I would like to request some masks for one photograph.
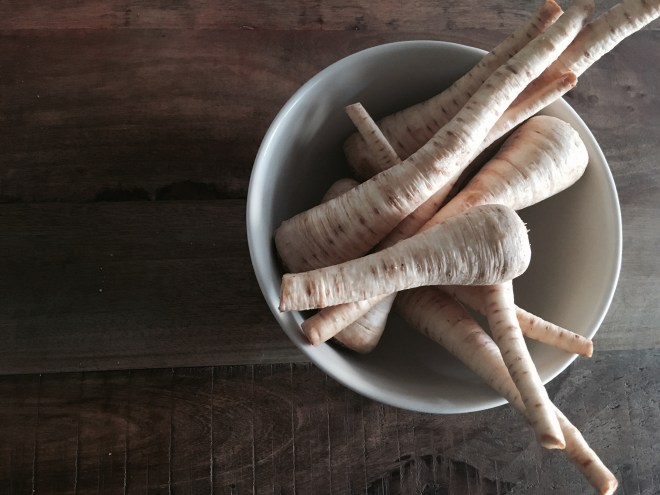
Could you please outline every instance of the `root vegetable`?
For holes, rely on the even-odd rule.
[[[320,322],[320,328],[332,329],[332,335],[328,336],[323,342],[332,337],[343,346],[360,353],[367,353],[374,349],[380,340],[388,317],[393,298],[390,302],[373,307],[369,306],[362,314],[364,318],[357,321],[357,317],[346,322],[339,320],[332,315],[319,312],[303,322],[302,327],[304,333],[313,344],[322,343],[317,340],[314,331],[307,330],[307,323],[311,322],[313,327],[315,322]],[[321,202],[329,201],[355,187],[359,183],[353,179],[345,178],[334,182],[323,197]],[[356,119],[362,117],[365,122],[371,120],[360,104],[353,106],[351,110],[347,110],[351,117]],[[360,306],[360,302],[350,303]],[[342,308],[342,304],[333,308]],[[372,121],[369,125],[374,125]]]
[[[562,81],[562,76],[570,72],[578,77],[625,38],[638,31],[660,16],[660,0],[624,0],[596,18],[585,26],[575,39],[552,65],[522,93],[514,105],[520,110],[525,110],[529,104],[543,98],[547,102],[530,112],[525,112],[528,117],[558,98],[570,88],[560,91],[556,97],[548,98],[548,92],[555,92],[557,83]],[[427,101],[423,102],[381,119],[379,123],[385,136],[395,147],[400,157],[405,157],[415,152],[424,142],[422,137],[429,127],[433,130],[434,120],[441,122],[448,116],[443,112],[429,113],[414,126],[415,133],[420,133],[420,137],[417,141],[407,138],[411,133],[408,129],[413,128],[407,117],[408,113],[423,113],[420,109],[431,108],[434,100],[444,101],[451,98],[441,94]],[[343,146],[349,162],[363,179],[384,169],[370,159],[366,145],[358,135],[352,135]],[[546,24],[538,24],[542,30],[554,21],[552,15],[550,9],[543,14],[544,5],[535,15],[538,20],[546,19]],[[504,118],[501,123],[510,130],[525,119],[508,120]],[[493,132],[501,136],[503,133],[494,129]],[[499,46],[494,51],[502,52]],[[533,24],[527,25],[533,30]]]
[[[566,417],[556,406],[555,410],[566,441],[566,447],[564,451],[569,459],[576,465],[583,475],[601,495],[610,495],[614,493],[618,486],[618,482],[616,478],[597,455],[590,447],[580,432]]]
[[[594,63],[611,50],[622,40],[641,29],[660,16],[660,0],[623,0],[584,26],[581,32],[561,55],[545,72],[549,74],[555,74],[569,70],[573,72],[579,77]]]
[[[401,162],[401,160],[396,152],[374,121],[361,104],[359,102],[348,106],[344,109],[357,129],[359,134],[365,143],[371,160],[376,164],[379,170],[385,170]]]
[[[557,118],[548,116],[537,116],[528,120],[506,140],[498,152],[455,197],[439,210],[422,228],[426,229],[437,224],[454,215],[459,214],[476,205],[491,204],[504,204],[515,210],[519,210],[535,204],[564,190],[573,184],[583,175],[589,160],[588,152],[583,141],[571,125]]]
[[[489,151],[496,145],[511,131],[531,117],[562,97],[577,85],[577,76],[570,71],[553,76],[543,76],[543,82],[533,94],[522,93],[511,105],[491,130],[482,144],[478,149],[474,158],[472,168],[480,166],[486,161],[487,157],[493,154]]]
[[[347,326],[334,336],[335,341],[352,350],[361,353],[367,353],[373,350],[379,342],[382,336],[389,316],[390,310],[396,295],[390,295],[385,298],[362,317]]]
[[[515,209],[521,209],[536,203],[570,186],[583,174],[588,162],[588,152],[578,133],[568,124],[554,117],[538,116],[530,119],[508,138],[496,155],[492,158],[463,190],[429,220],[423,228],[428,228],[451,216],[464,212],[473,206],[484,204],[504,204]],[[345,304],[340,307],[325,309],[305,322],[303,329],[309,340],[315,344],[323,342],[330,338],[345,325],[362,317],[368,308],[380,303],[380,297],[369,301],[361,301],[353,305]],[[395,244],[399,237],[404,238],[408,232],[399,228],[399,236],[390,235],[381,245]],[[377,334],[378,330],[373,328],[372,335]]]
[[[292,271],[300,271],[353,259],[363,255],[379,242],[404,218],[456,176],[468,165],[470,158],[493,126],[519,93],[559,55],[577,33],[593,8],[591,1],[577,0],[574,5],[542,34],[533,40],[490,76],[452,120],[439,131],[419,150],[403,162],[377,175],[341,196],[298,215],[282,223],[275,233],[275,241],[278,252],[285,266]]]
[[[560,97],[576,85],[577,79],[573,73],[566,73],[548,82],[534,94],[534,99],[517,100],[508,108],[473,154],[469,166],[472,170],[488,160],[484,157],[492,154],[488,150],[510,131]],[[397,225],[379,245],[383,246],[390,246],[401,240],[414,234],[437,212],[451,194],[460,179],[460,174],[450,180],[445,186],[437,191],[433,196]]]
[[[525,225],[514,211],[502,205],[484,205],[469,210],[389,248],[364,257],[340,264],[303,273],[283,275],[280,297],[280,311],[311,309],[366,299],[379,295],[393,293],[403,289],[425,285],[465,284],[488,285],[515,278],[524,272],[530,262],[530,248]]]
[[[347,327],[356,322],[373,310],[388,297],[393,297],[396,295],[390,295],[379,296],[362,301],[351,302],[324,308],[320,311],[306,319],[302,324],[302,330],[309,341],[314,345],[319,345],[334,337],[338,337]],[[373,335],[378,329],[373,329],[368,332]],[[361,326],[368,326],[366,320]],[[347,347],[351,347],[348,344],[344,343]]]
[[[539,443],[546,448],[565,448],[565,441],[556,416],[553,412],[552,405],[527,348],[518,321],[515,310],[512,282],[506,282],[489,287],[485,292],[486,315],[493,338],[501,351],[504,361],[524,403],[531,424],[536,433]]]
[[[545,320],[517,306],[515,308],[518,321],[524,336],[569,352],[587,357],[591,357],[593,353],[593,342],[589,339]],[[487,310],[484,303],[484,293],[485,287],[477,286],[443,286],[442,290],[484,316]]]
[[[358,301],[327,307],[313,315],[302,323],[302,329],[309,341],[315,345],[319,345],[340,334],[348,327],[354,323],[358,323],[358,326],[367,328],[372,320],[367,316],[388,298],[394,299],[395,294],[377,296],[363,301]],[[370,328],[368,333],[374,337],[384,331],[385,324],[376,328]],[[380,308],[380,312],[387,307],[391,307],[392,301]],[[364,322],[357,322],[366,316]],[[345,346],[350,347],[346,342]]]
[[[499,349],[492,339],[464,309],[451,298],[435,288],[426,287],[402,292],[397,298],[395,306],[398,313],[413,327],[431,339],[443,346],[510,403],[522,414],[527,416],[527,411],[509,374]],[[614,476],[588,444],[578,430],[556,406],[554,412],[558,419],[566,444],[563,452],[600,494],[606,495],[615,492],[618,482]]]
[[[392,143],[399,157],[406,158],[415,152],[425,143],[464,106],[467,101],[491,74],[525,46],[531,39],[535,38],[557,19],[562,13],[562,9],[552,0],[544,2],[530,18],[497,46],[469,71],[440,94],[428,100],[396,113],[380,121],[379,125],[386,137],[385,141]],[[356,176],[364,180],[387,168],[389,162],[380,160],[374,153],[363,133],[356,133],[345,142],[344,150]]]

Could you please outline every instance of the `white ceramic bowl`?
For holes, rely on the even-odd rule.
[[[343,109],[345,105],[360,101],[375,119],[436,94],[463,74],[485,54],[476,48],[435,41],[409,41],[377,46],[344,58],[319,73],[299,89],[278,114],[262,142],[252,171],[247,204],[247,235],[254,270],[267,303],[286,334],[318,367],[346,386],[370,398],[405,409],[434,413],[462,413],[501,405],[505,401],[445,351],[392,317],[378,347],[370,355],[358,355],[329,344],[309,346],[300,330],[301,313],[281,313],[277,310],[282,272],[274,249],[273,233],[282,221],[316,204],[333,180],[349,175],[341,147],[344,140],[354,130]],[[577,184],[557,196],[520,212],[530,231],[533,259],[527,272],[515,282],[517,301],[521,306],[549,320],[590,338],[595,334],[611,302],[619,274],[621,254],[621,218],[616,191],[608,165],[598,145],[581,118],[562,100],[543,111],[571,123],[581,135],[591,156],[586,173]],[[571,363],[575,356],[532,341],[529,348],[544,383],[552,379]]]

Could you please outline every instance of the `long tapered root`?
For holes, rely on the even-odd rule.
[[[501,351],[504,361],[525,405],[532,426],[535,431],[540,444],[548,449],[565,448],[565,441],[555,413],[549,398],[531,358],[518,323],[513,302],[513,290],[510,282],[489,287],[486,293],[487,318],[494,339]]]
[[[486,205],[473,208],[438,225],[382,251],[341,264],[297,274],[285,274],[282,279],[279,311],[313,309],[366,299],[424,285],[467,284],[489,285],[512,279],[524,273],[530,262],[531,254],[526,227],[518,215],[508,207],[500,205]]]
[[[638,31],[660,16],[660,0],[623,0],[587,24],[557,60],[546,71],[550,73],[568,69],[576,73],[578,77],[625,38]]]
[[[426,287],[400,293],[396,300],[396,309],[412,327],[441,345],[481,378],[529,420],[529,414],[508,371],[499,348],[492,339],[466,311],[448,295],[434,288]],[[570,422],[560,410],[553,405],[554,410],[567,446],[562,451],[601,495],[608,495],[614,492],[618,484],[616,478],[591,448],[575,426]]]
[[[360,318],[346,327],[334,337],[335,341],[352,350],[362,354],[370,352],[377,346],[384,332],[390,311],[392,305],[396,296],[394,294],[384,298],[382,301]]]
[[[593,342],[589,339],[550,322],[546,321],[531,313],[517,306],[515,307],[516,314],[524,335],[527,337],[560,349],[586,357],[592,357],[593,353]]]
[[[467,73],[440,94],[428,100],[389,116],[379,122],[387,141],[393,145],[399,157],[406,158],[416,151],[460,110],[467,100],[495,70],[524,47],[530,40],[535,38],[556,20],[563,12],[554,0],[546,0],[523,24],[499,44]],[[363,133],[355,133],[345,143],[344,150],[348,160],[357,176],[366,179],[383,170],[383,162],[374,156],[368,140]]]
[[[524,123],[504,144],[500,150],[462,191],[423,225],[424,230],[476,205],[491,204],[503,204],[516,209],[524,208],[542,200],[574,183],[583,173],[588,162],[588,152],[578,133],[567,123],[557,118],[548,116],[536,116]],[[303,323],[303,330],[313,344],[326,341],[343,328],[364,315],[369,308],[381,301],[377,298],[371,301],[362,301],[325,309]],[[409,215],[378,247],[392,246],[407,237]]]
[[[515,305],[516,315],[524,336],[558,348],[570,353],[574,353],[587,357],[591,357],[593,353],[593,343],[590,339],[547,321]],[[486,309],[484,292],[488,287],[470,286],[445,286],[440,289],[480,314],[485,315]]]
[[[282,261],[291,270],[298,271],[325,266],[362,256],[376,245],[402,220],[468,166],[472,155],[501,116],[524,88],[554,61],[577,34],[593,8],[593,2],[579,0],[542,34],[531,41],[503,65],[493,72],[452,119],[420,149],[403,162],[384,171],[339,197],[300,214],[282,223],[275,233],[275,246]]]
[[[611,471],[609,470],[598,456],[590,447],[580,432],[564,415],[559,409],[555,407],[555,411],[562,429],[566,443],[565,453],[568,457],[578,468],[585,477],[598,491],[600,495],[609,495],[613,493],[618,486],[618,481]]]
[[[375,308],[387,296],[379,296],[368,300],[352,302],[329,307],[323,309],[303,322],[302,329],[309,341],[314,345],[319,345],[334,337],[340,332]]]
[[[370,152],[369,156],[377,163],[380,170],[384,170],[399,163],[401,161],[396,152],[377,125],[361,104],[359,102],[348,106],[344,109],[351,120],[364,140]]]

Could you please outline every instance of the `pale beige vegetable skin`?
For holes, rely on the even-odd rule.
[[[529,264],[531,254],[526,227],[517,214],[508,207],[500,205],[483,205],[469,210],[389,248],[364,257],[328,267],[297,274],[285,274],[282,279],[279,310],[284,311],[311,309],[366,299],[382,294],[388,294],[412,287],[443,284],[488,285],[515,278],[524,272]]]
[[[379,342],[388,319],[392,302],[394,298],[390,300],[375,306],[361,318],[354,322],[348,325],[334,336],[334,340],[344,346],[358,353],[366,353],[370,352],[376,347]]]
[[[528,120],[508,138],[498,152],[481,170],[465,188],[424,225],[423,229],[436,225],[451,216],[461,213],[474,206],[484,204],[504,204],[515,209],[521,209],[536,203],[567,188],[581,177],[588,163],[588,152],[578,133],[567,123],[554,117],[538,116]],[[324,309],[317,316],[313,316],[303,324],[303,330],[311,342],[317,344],[327,340],[349,323],[363,316],[369,306],[381,305],[380,311],[393,300],[383,302],[383,296],[371,300]],[[370,335],[377,335],[379,329],[372,329]]]
[[[632,0],[618,4],[583,28],[579,35],[570,45],[556,62],[519,96],[492,130],[483,147],[539,109],[557,99],[575,84],[575,75],[571,74],[562,75],[561,71],[569,68],[581,74],[593,63],[623,39],[648,24],[660,15],[660,4],[659,0],[649,1]],[[588,356],[593,352],[591,342],[561,328],[527,314],[523,320],[523,331],[533,338],[552,339],[552,345],[564,346],[565,350]],[[348,322],[354,321],[364,315],[367,305],[361,304],[357,312],[353,306],[351,314],[347,312],[348,305],[342,309],[341,316],[337,310],[331,315],[326,313],[334,308],[324,309],[324,323],[309,322],[310,328],[316,325],[318,334],[317,343],[324,341],[342,328]],[[427,205],[426,212],[421,212],[424,205],[418,209],[420,213],[417,217],[422,219],[437,208],[441,202],[443,198],[435,199],[435,204]],[[387,127],[389,133],[395,136],[404,126],[393,124]],[[422,221],[411,217],[411,225],[421,225]],[[405,122],[405,119],[391,119],[392,122]],[[405,230],[405,220],[398,229]],[[375,173],[373,169],[365,174],[370,175]],[[349,151],[348,155],[349,161],[353,155]]]
[[[507,141],[498,154],[467,187],[424,226],[423,230],[428,229],[476,205],[503,202],[515,208],[524,208],[564,189],[576,181],[583,173],[588,161],[588,153],[578,134],[571,126],[553,117],[540,116],[530,120]],[[513,304],[513,292],[510,282],[492,287],[486,292],[486,312],[495,340],[501,347],[505,361],[527,407],[531,423],[537,433],[540,444],[547,448],[565,448],[564,439],[556,417],[553,413],[549,399],[526,347]]]
[[[547,321],[517,306],[515,310],[523,334],[527,337],[547,344],[570,353],[574,353],[586,357],[591,357],[593,353],[593,343],[590,339]],[[443,286],[442,290],[480,314],[485,315],[486,309],[484,293],[487,287],[479,286]]]
[[[294,272],[327,265],[356,258],[366,253],[385,237],[398,223],[437,191],[443,187],[469,163],[470,158],[493,126],[519,93],[557,57],[579,31],[594,6],[590,1],[579,1],[538,37],[531,41],[505,64],[494,72],[448,124],[439,131],[418,151],[403,162],[377,175],[341,196],[298,215],[282,223],[275,233],[276,248],[285,266]]]
[[[502,356],[512,379],[525,405],[530,423],[536,434],[538,440],[541,445],[551,449],[555,448],[564,449],[565,441],[556,416],[553,412],[551,403],[546,390],[539,376],[526,344],[516,315],[512,283],[510,281],[488,287],[485,293],[486,314],[490,330],[494,340],[502,352]]]
[[[401,162],[400,158],[378,126],[373,120],[361,103],[358,102],[345,107],[345,111],[347,115],[351,120],[358,131],[357,135],[361,137],[369,152],[367,156],[376,164],[379,170],[385,170]]]
[[[367,345],[367,339],[361,339],[360,349],[353,349],[359,352],[367,352],[366,349],[372,349],[380,338],[387,322],[387,316],[397,294],[390,294],[375,297],[362,301],[357,301],[324,308],[304,321],[301,326],[303,331],[312,345],[319,345],[343,333],[354,325],[357,325],[349,333],[356,333],[358,328],[367,331],[374,343],[373,345]],[[371,312],[377,312],[383,316],[376,318],[372,317]],[[343,342],[346,347],[352,348],[349,340]]]
[[[326,341],[351,324],[366,315],[368,310],[380,303],[379,312],[386,311],[393,301],[393,296],[387,300],[383,296],[367,302],[352,303],[325,309],[305,322],[303,329],[311,343],[318,344]],[[534,100],[515,101],[498,121],[485,140],[475,153],[481,152],[500,137],[534,113],[559,97],[575,85],[576,79],[574,75],[570,74],[538,90]],[[414,234],[438,211],[454,184],[452,180],[404,219],[387,235],[377,248],[387,247]],[[383,135],[359,103],[347,107],[347,112],[360,131],[365,137],[365,141],[376,154],[382,153],[388,156],[388,163],[395,161],[393,148],[384,139]],[[379,339],[384,329],[384,320],[380,318],[368,318],[358,324],[359,327],[365,328],[377,321],[381,328],[370,327],[369,334],[375,339]],[[372,348],[361,342],[361,348]]]
[[[506,133],[524,120],[560,97],[575,85],[576,77],[580,75],[621,41],[642,28],[660,16],[660,0],[625,0],[610,9],[585,26],[561,56],[520,94],[493,128],[478,151],[482,151]],[[400,115],[407,114],[419,106],[426,107],[429,103],[425,102],[381,120],[381,124],[386,126],[386,133],[389,139],[399,143],[400,136],[408,135],[410,126]],[[363,144],[356,147],[351,145],[345,146],[348,160],[355,165],[359,161],[362,175],[369,176],[383,169],[383,165],[366,158]],[[443,201],[446,194],[440,193],[432,197],[432,203],[427,210],[437,209]],[[419,226],[418,218],[410,218],[401,223],[399,228],[405,231],[407,222]],[[402,152],[404,156],[415,151],[413,147]],[[432,126],[433,120],[429,118],[423,126],[427,127]],[[357,142],[356,137],[348,139]]]
[[[514,101],[497,122],[480,145],[474,152],[468,168],[473,170],[484,164],[492,154],[491,149],[509,132],[574,87],[577,82],[575,75],[571,73],[566,73],[539,89],[533,100]],[[447,184],[411,214],[400,222],[379,245],[388,246],[415,233],[435,214],[451,195],[462,176],[456,175]]]
[[[575,73],[578,77],[625,38],[638,31],[660,16],[660,0],[623,0],[587,24],[575,38],[566,50],[561,55],[544,73],[538,81],[542,81],[544,77],[550,79],[568,70]],[[521,98],[532,97],[542,84],[535,82],[522,93]]]
[[[643,28],[660,16],[660,0],[624,0],[589,22],[556,61],[522,93],[514,105],[520,110],[544,97],[568,72],[574,73],[573,77],[582,75],[590,66],[611,50],[624,39]],[[444,112],[429,113],[416,125],[411,124],[407,116],[410,112],[414,115],[419,112],[418,108],[432,107],[431,99],[381,119],[379,123],[388,141],[394,144],[400,157],[405,157],[415,152],[424,142],[423,133],[429,127],[433,128],[433,120],[446,116]],[[370,152],[358,135],[352,135],[344,145],[347,158],[360,177],[368,177],[384,169],[368,156]],[[553,12],[551,6],[543,6],[535,14],[535,19],[527,24],[528,33],[532,34],[536,24],[542,29],[554,21],[553,15],[560,15],[561,11]],[[529,116],[561,96],[562,92],[534,110]],[[411,127],[415,133],[420,132],[420,136],[415,140],[409,138]],[[438,95],[433,99],[449,100],[453,95],[442,96]],[[501,54],[507,52],[498,47],[492,51]],[[520,26],[519,33],[525,33],[525,26]],[[467,95],[469,87],[463,86]],[[413,120],[418,123],[419,119],[416,115]],[[503,119],[502,124],[508,123]]]
[[[335,325],[341,325],[333,335],[335,341],[352,350],[361,353],[365,353],[369,352],[375,348],[379,342],[389,314],[390,307],[381,307],[377,306],[369,310],[363,321],[339,322],[335,321]],[[353,179],[347,178],[336,180],[331,186],[320,201],[324,202],[339,196],[356,186],[359,183]],[[366,120],[370,119],[369,115],[360,111],[361,106],[357,106],[348,112],[354,118],[363,118]],[[305,326],[305,321],[302,326],[304,332]]]
[[[396,300],[396,311],[414,328],[444,347],[517,409],[521,413],[527,417],[528,413],[504,362],[499,348],[491,338],[469,314],[449,296],[438,289],[426,287],[402,292]],[[618,483],[615,477],[591,448],[577,429],[570,422],[560,410],[555,407],[554,412],[557,417],[567,446],[562,451],[576,466],[601,495],[609,495],[616,490]]]
[[[379,126],[388,142],[394,147],[395,154],[402,158],[406,158],[415,152],[458,112],[491,74],[525,46],[531,39],[535,38],[556,20],[563,12],[554,0],[547,0],[535,11],[530,18],[480,60],[472,69],[437,96],[389,116],[379,122]],[[369,134],[360,132],[352,135],[344,144],[344,150],[356,176],[364,180],[392,166],[391,156],[383,156],[375,152],[369,140]]]
[[[528,120],[507,139],[497,153],[454,198],[444,206],[423,226],[422,231],[476,205],[491,204],[504,204],[515,210],[524,209],[557,194],[572,185],[583,175],[589,160],[588,150],[576,130],[569,124],[555,117],[547,116],[537,116]]]

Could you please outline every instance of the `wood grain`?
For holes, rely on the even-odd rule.
[[[141,29],[120,33],[115,30],[35,30],[0,33],[0,43],[7,48],[0,55],[3,76],[0,80],[0,121],[6,129],[0,136],[3,161],[0,170],[0,202],[177,199],[216,199],[245,197],[253,160],[266,129],[288,97],[315,73],[343,56],[379,43],[423,37],[421,32],[378,33],[270,31],[257,34],[251,31],[173,30]],[[634,44],[625,42],[589,71],[568,100],[593,128],[616,172],[618,163],[635,163],[635,169],[650,170],[652,163],[644,133],[658,127],[656,116],[660,106],[656,80],[660,58],[657,51],[658,31],[647,30],[635,35]],[[462,30],[434,37],[490,48],[503,36],[498,32],[481,32],[471,35]],[[629,132],[619,132],[624,123]]]
[[[243,200],[224,201],[63,204],[4,205],[0,209],[0,272],[4,274],[0,279],[0,372],[40,372],[61,370],[120,369],[169,365],[229,364],[243,362],[283,362],[300,359],[300,355],[277,325],[262,297],[250,264],[244,225],[245,212]]]
[[[523,421],[508,407],[461,416],[434,416],[397,409],[360,397],[308,364],[280,330],[262,298],[250,265],[245,232],[245,202],[253,160],[266,129],[286,100],[310,77],[339,58],[367,47],[398,40],[437,39],[490,48],[506,36],[539,3],[522,0],[499,3],[436,1],[323,2],[107,0],[49,2],[0,2],[0,384],[0,494],[119,494],[146,493],[224,494],[512,494],[585,493],[586,483],[558,452],[540,451]],[[549,386],[549,393],[620,479],[622,494],[655,495],[660,485],[658,472],[660,308],[657,304],[660,178],[657,169],[660,99],[660,24],[656,22],[615,49],[585,74],[567,100],[588,123],[608,159],[620,196],[624,229],[624,256],[620,281],[610,312],[597,336],[595,358],[576,361]],[[616,1],[597,2],[601,11]]]
[[[0,5],[0,29],[138,29],[143,28],[249,30],[327,30],[372,31],[426,30],[432,33],[447,30],[493,29],[512,30],[539,3],[526,0],[514,0],[496,8],[480,9],[480,16],[471,15],[481,2],[474,0],[439,3],[429,0],[416,0],[403,4],[392,0],[380,1],[376,7],[363,0],[348,3],[335,0],[320,2],[272,2],[261,0],[247,2],[225,1],[220,4],[205,2],[163,2],[156,0],[95,0],[82,3],[73,2],[65,7],[46,5],[34,0],[17,3]],[[603,9],[612,4],[612,0],[601,3]]]
[[[583,493],[588,489],[583,479],[558,451],[541,451],[521,419],[508,407],[466,415],[428,415],[397,409],[362,398],[308,365],[264,365],[150,370],[122,372],[54,374],[46,376],[0,377],[0,493],[21,493],[34,485],[36,493],[173,493],[291,493],[452,494]],[[653,457],[654,433],[660,432],[660,411],[657,397],[660,356],[657,350],[606,352],[591,360],[579,360],[549,386],[550,397],[563,409],[621,481],[622,493],[653,494],[659,483]]]

